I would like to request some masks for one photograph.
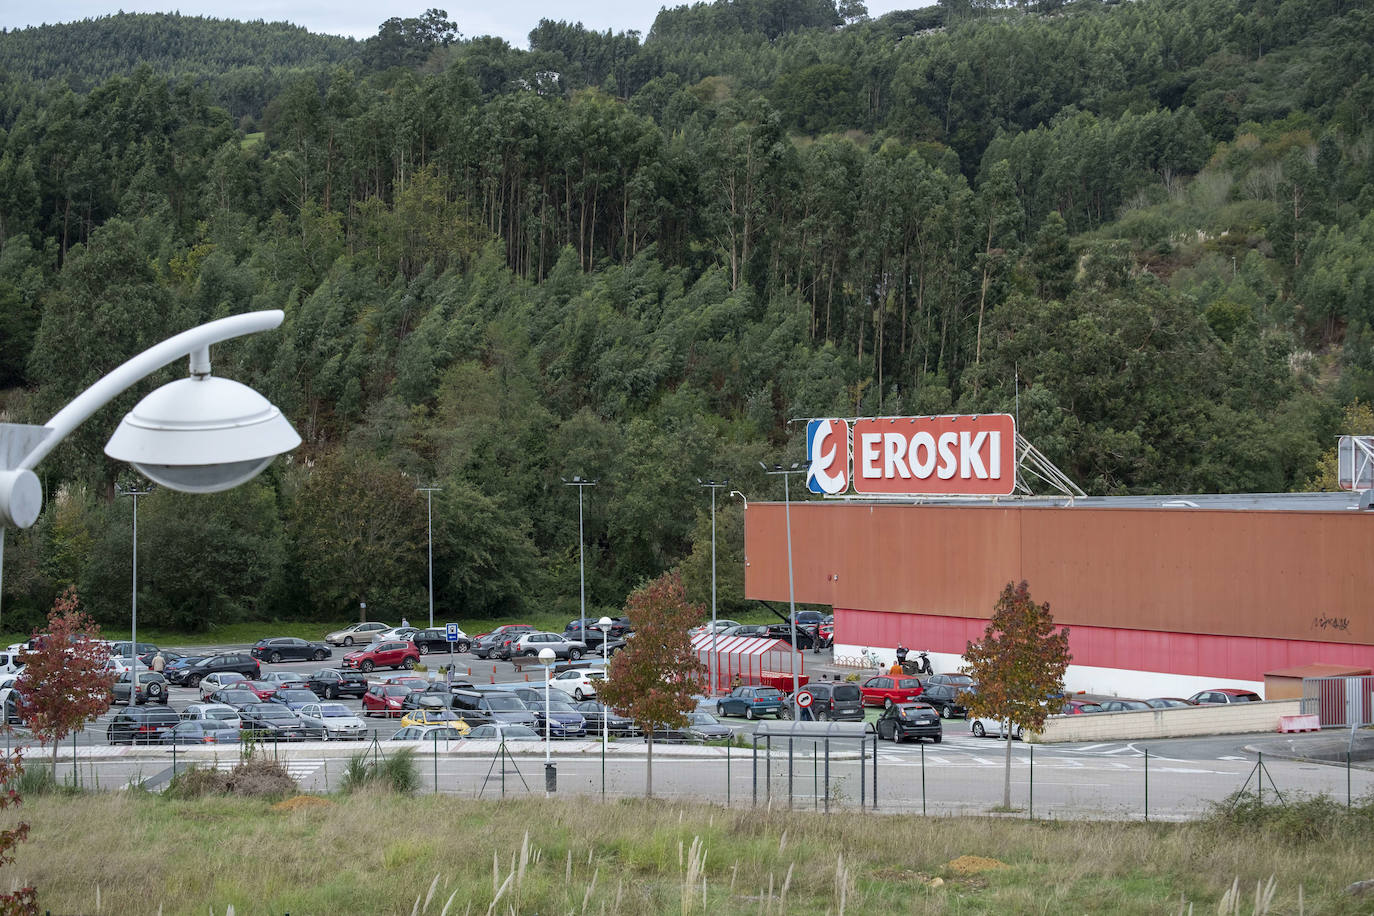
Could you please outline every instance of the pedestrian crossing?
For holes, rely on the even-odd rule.
[[[291,777],[299,781],[313,776],[326,762],[323,758],[317,759],[308,759],[286,758],[277,761],[283,766]],[[211,768],[223,771],[230,771],[242,761],[238,757],[226,759],[215,759],[211,761],[194,760],[196,766]],[[336,759],[335,763],[341,766],[343,762]]]

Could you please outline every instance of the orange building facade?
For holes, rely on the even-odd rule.
[[[956,670],[967,642],[980,638],[993,605],[1006,583],[1026,580],[1036,602],[1048,602],[1057,624],[1069,626],[1073,663],[1065,683],[1069,689],[1124,695],[1188,694],[1208,686],[1245,686],[1262,691],[1265,671],[1312,664],[1374,667],[1374,540],[1374,513],[1360,509],[1354,493],[1234,497],[1080,499],[1069,505],[1032,501],[946,503],[833,501],[792,502],[790,509],[796,602],[832,605],[836,620],[836,656],[856,655],[866,646],[888,659],[898,643],[930,653],[939,670]],[[789,600],[784,504],[755,502],[746,507],[746,596],[783,604]]]

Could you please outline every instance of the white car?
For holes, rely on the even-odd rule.
[[[394,627],[379,631],[371,635],[371,642],[376,643],[380,641],[390,641],[394,640],[409,641],[420,628],[407,625]]]
[[[360,740],[367,737],[367,725],[346,706],[340,703],[317,703],[304,705],[295,712],[309,731],[320,733],[325,740],[352,739]]]
[[[182,720],[193,720],[197,721],[210,720],[220,721],[234,728],[241,728],[241,719],[238,710],[225,704],[210,703],[193,704],[186,707],[181,714]]]
[[[200,683],[200,697],[202,701],[207,700],[212,693],[229,686],[236,682],[248,680],[243,674],[236,672],[215,672],[205,676]]]
[[[725,619],[718,619],[715,623],[715,632],[719,633],[726,629],[741,625],[738,621]],[[699,633],[707,633],[711,632],[712,624],[708,622],[699,626],[692,628],[688,631],[690,635],[695,635]]]
[[[131,657],[123,656],[112,656],[107,663],[107,670],[113,673],[117,676],[134,668],[140,672],[152,670],[144,663]]]
[[[968,720],[970,732],[974,737],[983,737],[987,736],[998,737],[1004,737],[1004,722],[1000,720],[976,717],[970,717]],[[1013,739],[1021,740],[1023,736],[1023,728],[1019,725],[1012,725],[1011,730]]]
[[[598,686],[607,680],[604,670],[597,668],[578,668],[564,671],[554,675],[550,680],[550,686],[558,689],[579,701],[597,696]]]

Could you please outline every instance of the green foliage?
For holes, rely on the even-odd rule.
[[[367,752],[354,753],[348,760],[340,784],[341,790],[348,795],[370,787],[379,787],[397,794],[413,794],[419,789],[420,779],[412,748],[404,748],[376,758]]]

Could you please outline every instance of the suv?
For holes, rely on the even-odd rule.
[[[536,656],[546,648],[551,650],[557,658],[565,658],[575,661],[581,658],[587,651],[587,645],[582,641],[546,632],[531,632],[521,636],[506,649],[503,657],[524,656]]]
[[[606,632],[601,629],[598,624],[600,618],[588,617],[585,634],[581,625],[583,618],[575,618],[568,623],[563,634],[566,639],[573,640],[580,640],[589,647],[595,646],[599,647],[601,643],[606,637]],[[612,623],[609,628],[609,638],[613,640],[621,639],[633,629],[628,617],[622,616],[615,618],[611,618]]]
[[[486,659],[506,650],[517,638],[526,633],[533,632],[535,628],[529,625],[503,625],[486,634],[479,636],[473,643],[471,649],[472,653],[479,658]]]
[[[107,740],[109,744],[126,743],[154,743],[160,741],[163,735],[168,732],[181,721],[180,715],[166,707],[144,706],[131,706],[120,711],[113,716],[107,727]]]
[[[168,686],[163,675],[153,672],[139,671],[137,687],[134,700],[135,704],[142,704],[146,702],[159,703],[165,706],[168,702]],[[112,685],[112,701],[116,704],[129,704],[131,689],[131,674],[127,671],[119,675]]]
[[[452,691],[452,705],[470,725],[498,722],[525,725],[535,729],[539,720],[520,699],[507,690],[486,691],[475,689],[460,689]]]
[[[836,720],[863,721],[865,717],[861,694],[857,685],[849,683],[810,683],[805,688],[814,698],[811,710],[817,720]]]
[[[378,667],[384,667],[413,669],[419,661],[419,652],[410,641],[384,641],[345,655],[343,659],[343,666],[347,668],[357,668],[366,674]]]
[[[327,645],[317,642],[311,642],[295,637],[262,638],[251,648],[250,653],[255,659],[275,664],[287,660],[308,660],[321,661],[332,656],[332,651]]]
[[[242,674],[246,679],[257,679],[260,674],[260,666],[257,660],[247,653],[225,653],[207,657],[185,668],[172,671],[169,676],[173,683],[181,686],[198,687],[203,678],[212,673],[235,672]]]
[[[306,687],[327,699],[336,699],[341,696],[351,696],[360,697],[367,691],[368,685],[365,675],[359,672],[329,668],[320,670],[308,676],[305,680]]]
[[[411,640],[422,655],[433,653],[466,653],[471,647],[471,641],[460,628],[457,632],[458,639],[452,643],[447,642],[446,628],[437,627],[418,630],[411,636]]]
[[[352,646],[356,643],[368,643],[374,635],[389,628],[386,624],[378,622],[361,622],[328,634],[324,638],[324,642],[337,646]]]
[[[799,620],[796,625],[796,640],[795,647],[798,652],[814,648],[815,643],[814,630],[810,630]],[[768,627],[766,638],[792,643],[792,624],[775,624]]]

